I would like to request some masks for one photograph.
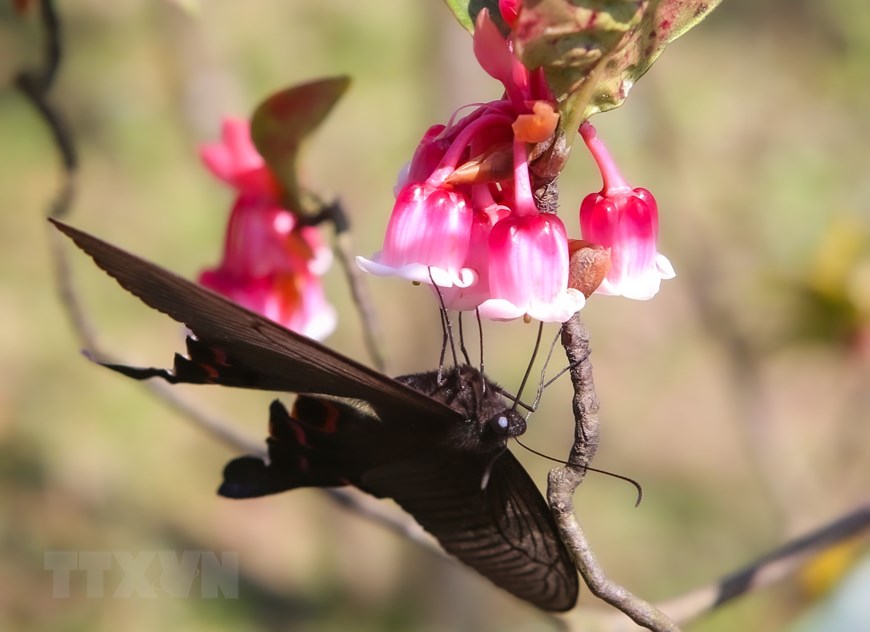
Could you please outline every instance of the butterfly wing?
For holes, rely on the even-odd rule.
[[[233,369],[222,382],[219,365],[210,380],[184,380],[185,374],[179,375],[159,369],[140,369],[116,366],[109,366],[137,379],[172,376],[171,381],[203,382],[268,390],[330,395],[366,400],[378,411],[388,409],[417,420],[422,416],[454,419],[460,416],[450,407],[301,335],[295,333],[203,287],[92,236],[55,220],[51,220],[59,230],[68,236],[119,284],[151,307],[186,325],[213,354],[229,361]]]
[[[416,458],[378,468],[363,475],[362,488],[376,495],[392,497],[426,529],[437,538],[445,550],[475,569],[498,586],[544,610],[565,611],[575,607],[579,589],[577,572],[559,535],[553,518],[541,494],[522,466],[510,452],[504,451],[493,464],[487,487],[481,491],[481,482],[488,463],[478,455],[439,450]]]

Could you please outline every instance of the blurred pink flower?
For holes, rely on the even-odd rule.
[[[336,311],[326,300],[319,278],[306,272],[292,273],[276,273],[261,277],[234,276],[227,268],[220,268],[203,271],[199,280],[201,284],[225,296],[231,300],[296,332],[321,341],[334,331],[337,321]]]
[[[201,272],[200,283],[240,304],[277,322],[288,328],[313,338],[323,339],[335,329],[336,313],[326,300],[319,277],[330,267],[332,259],[332,251],[323,241],[316,227],[298,225],[297,217],[290,211],[280,206],[280,190],[276,180],[252,144],[248,123],[239,119],[226,119],[223,124],[222,143],[203,146],[201,155],[207,167],[217,176],[239,190],[227,226],[223,256],[219,266]]]
[[[280,192],[279,185],[252,143],[249,123],[243,119],[228,117],[222,123],[221,142],[205,144],[200,147],[200,156],[204,164],[215,176],[241,191],[256,192],[269,197],[277,198]]]

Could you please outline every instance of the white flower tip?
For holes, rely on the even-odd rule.
[[[673,279],[676,275],[675,271],[669,260],[663,254],[657,254],[655,258],[655,263],[657,271],[661,279]]]
[[[584,307],[586,299],[582,292],[569,287],[565,292],[551,302],[545,303],[530,304],[519,306],[505,299],[489,299],[483,302],[478,308],[481,316],[487,319],[505,321],[527,316],[543,322],[565,322]]]
[[[326,305],[320,309],[315,317],[311,318],[300,333],[315,340],[322,341],[334,332],[337,325],[337,314],[334,308],[330,305]]]
[[[370,260],[357,255],[356,264],[364,271],[380,276],[395,276],[415,282],[426,284],[434,284],[440,287],[451,287],[466,288],[476,283],[478,279],[477,273],[469,268],[461,268],[457,272],[419,263],[412,263],[397,267],[384,264],[378,261],[380,253],[376,253]]]

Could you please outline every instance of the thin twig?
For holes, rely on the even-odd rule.
[[[459,562],[453,558],[446,555],[432,537],[415,521],[399,515],[394,512],[386,512],[380,502],[360,492],[334,488],[327,488],[322,490],[335,502],[343,508],[347,509],[411,541],[441,558]]]
[[[557,523],[562,538],[571,553],[578,570],[592,593],[621,611],[638,624],[656,632],[678,632],[680,628],[662,612],[606,577],[595,556],[575,515],[572,495],[585,476],[584,466],[590,463],[598,447],[599,433],[599,404],[594,386],[592,367],[589,357],[589,333],[577,313],[562,328],[562,343],[571,365],[570,375],[574,389],[573,405],[575,420],[575,438],[569,457],[569,465],[552,469],[548,477],[548,502]]]
[[[317,225],[327,221],[332,223],[335,232],[334,250],[347,281],[354,304],[361,320],[364,343],[374,366],[383,373],[390,374],[390,367],[383,351],[384,347],[382,334],[362,272],[356,264],[356,257],[347,216],[341,203],[337,200],[327,204],[311,193],[312,200],[319,206],[319,211],[307,218],[299,218],[302,223],[308,225]]]
[[[335,242],[335,250],[349,285],[353,299],[359,313],[363,327],[363,339],[373,364],[379,371],[389,374],[390,370],[386,357],[383,352],[382,334],[375,317],[370,297],[360,271],[355,262],[355,250],[349,232],[336,233]]]

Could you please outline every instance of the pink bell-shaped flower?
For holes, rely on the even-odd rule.
[[[566,230],[560,219],[555,214],[536,213],[527,215],[512,215],[496,223],[490,234],[488,276],[490,298],[480,305],[479,310],[483,317],[499,320],[507,320],[525,316],[546,322],[564,322],[585,305],[585,298],[581,292],[568,287],[568,246]]]
[[[336,312],[326,300],[319,276],[329,268],[332,258],[332,251],[323,241],[317,228],[309,226],[300,227],[295,214],[280,206],[280,187],[251,141],[249,124],[245,120],[228,118],[223,123],[221,143],[202,146],[201,156],[207,167],[218,177],[235,187],[239,192],[228,222],[222,260],[218,266],[202,271],[199,280],[201,284],[252,310],[265,316],[292,330],[316,339],[323,339],[333,331],[336,325]]]
[[[464,263],[464,267],[474,271],[476,275],[476,282],[466,287],[437,288],[447,309],[462,311],[473,310],[490,296],[488,275],[489,247],[489,240],[494,221],[493,217],[497,216],[495,210],[491,213],[483,210],[474,210],[467,257]]]
[[[322,242],[318,231],[311,227],[298,227],[294,216],[259,195],[242,192],[233,208],[228,224],[222,261],[217,267],[201,272],[199,283],[295,331],[316,339],[323,339],[335,329],[336,312],[325,298],[319,276],[330,265],[332,253]]]
[[[656,201],[650,192],[642,188],[632,189],[624,180],[606,148],[596,135],[595,128],[586,121],[579,130],[603,175],[604,185],[600,192],[587,195],[580,206],[580,225],[583,239],[610,249],[611,265],[608,274],[595,292],[640,300],[650,299],[658,292],[661,280],[673,278],[675,273],[668,259],[657,252],[658,212]]]
[[[427,183],[410,183],[398,194],[389,222],[382,250],[371,259],[357,257],[357,263],[364,270],[374,274],[399,276],[415,282],[435,284],[444,287],[466,287],[476,280],[476,273],[463,266],[468,252],[473,213],[471,205],[461,192]]]

